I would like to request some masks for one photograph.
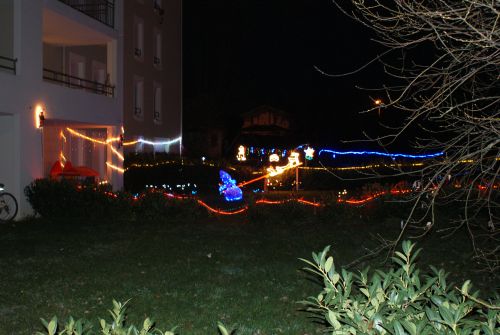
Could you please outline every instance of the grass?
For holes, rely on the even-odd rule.
[[[309,258],[312,251],[322,250],[325,245],[331,245],[336,264],[346,264],[364,254],[365,247],[372,247],[376,244],[370,236],[381,232],[392,237],[398,233],[399,219],[342,221],[320,220],[314,216],[293,220],[285,212],[273,219],[251,216],[211,217],[150,221],[62,221],[35,220],[0,226],[0,334],[30,334],[41,329],[40,317],[49,318],[56,314],[61,319],[70,315],[96,321],[98,316],[107,318],[112,299],[123,301],[131,298],[128,319],[138,324],[146,316],[152,316],[162,330],[178,324],[180,334],[216,334],[216,321],[222,321],[227,325],[238,325],[239,335],[260,334],[321,334],[321,326],[311,321],[296,302],[318,292],[320,288],[299,270],[302,266],[297,257]],[[452,278],[459,282],[470,277],[475,285],[490,292],[495,289],[493,279],[475,272],[469,260],[471,252],[465,233],[459,232],[450,239],[442,240],[435,236],[424,239],[417,245],[424,248],[420,263],[422,268],[431,263],[453,273]],[[381,258],[361,264],[381,267]]]

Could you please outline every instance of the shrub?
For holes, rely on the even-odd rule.
[[[126,324],[126,307],[127,302],[123,303],[113,300],[113,309],[109,310],[112,320],[110,323],[104,319],[99,319],[100,330],[99,334],[106,335],[174,335],[175,327],[169,330],[163,331],[155,327],[154,321],[147,317],[143,322],[142,326],[130,325]],[[63,325],[58,324],[58,320],[55,316],[49,321],[41,319],[46,332],[37,332],[36,335],[88,335],[95,334],[92,330],[92,324],[83,319],[74,320],[71,316]],[[218,323],[218,328],[221,335],[231,335],[233,332],[227,330],[223,323]]]
[[[420,250],[414,250],[415,245],[406,240],[402,246],[403,252],[396,251],[392,260],[398,266],[387,271],[377,270],[370,274],[368,268],[357,274],[344,270],[337,272],[332,257],[327,255],[329,246],[321,252],[312,254],[313,261],[301,259],[309,265],[305,269],[321,280],[323,284],[323,290],[315,297],[311,297],[305,302],[307,309],[324,322],[331,334],[390,334],[395,335],[458,334],[489,335],[500,334],[500,308],[477,298],[478,292],[470,293],[471,284],[466,280],[461,289],[453,288],[446,280],[447,276],[444,271],[431,267],[432,272],[428,275],[422,276],[414,261]],[[499,302],[498,296],[496,300],[497,306]]]
[[[25,188],[25,194],[34,211],[44,217],[67,218],[87,218],[108,217],[115,215],[126,217],[130,213],[124,213],[123,209],[130,208],[128,205],[131,197],[117,196],[110,196],[108,191],[110,187],[101,187],[94,185],[82,185],[70,180],[64,179],[60,180],[42,179],[35,180]]]
[[[133,209],[136,217],[143,218],[151,220],[156,219],[160,220],[166,217],[172,217],[181,218],[185,216],[194,217],[198,217],[202,215],[206,215],[206,211],[199,206],[193,199],[172,199],[168,197],[161,191],[151,191],[143,194],[133,202]]]

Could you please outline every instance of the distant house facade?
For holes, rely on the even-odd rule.
[[[267,105],[262,105],[242,115],[243,121],[241,132],[242,134],[262,136],[285,136],[289,134],[291,129],[291,123],[289,115],[285,112]]]
[[[63,164],[71,162],[73,166],[82,166],[95,173],[100,180],[109,182],[116,188],[122,188],[122,173],[114,167],[121,166],[121,161],[106,140],[119,137],[122,124],[123,98],[123,1],[91,0],[86,1],[54,0],[2,0],[0,7],[0,183],[4,183],[8,191],[14,194],[20,203],[19,217],[32,213],[23,193],[24,187],[36,178],[47,177],[56,162]]]
[[[156,152],[179,153],[182,143],[182,0],[126,0],[124,4],[124,93],[124,113],[123,117],[126,142],[142,139],[148,142],[139,142],[134,146],[126,147],[124,152]]]
[[[235,141],[232,149],[236,159],[242,160],[243,155],[248,162],[257,161],[266,161],[269,155],[273,153],[286,156],[290,149],[296,145],[297,140],[295,136],[292,119],[289,114],[283,111],[267,105],[262,105],[246,113],[242,114],[242,124],[240,132]]]

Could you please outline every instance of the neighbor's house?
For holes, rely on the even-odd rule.
[[[5,184],[8,191],[14,194],[20,203],[20,216],[30,215],[31,210],[23,193],[23,188],[36,178],[47,177],[56,162],[66,163],[71,160],[73,166],[84,166],[96,172],[100,180],[108,181],[116,188],[122,188],[122,173],[113,167],[122,165],[121,159],[113,150],[119,147],[117,139],[121,131],[124,99],[123,74],[123,0],[0,0],[0,182]]]
[[[270,154],[275,153],[279,154],[285,157],[290,150],[300,143],[294,130],[292,118],[288,113],[273,107],[266,105],[262,105],[246,113],[242,114],[242,124],[240,132],[235,141],[232,149],[236,156],[240,148],[244,148],[245,156],[251,161],[260,161],[265,162]]]
[[[125,147],[125,152],[157,152],[180,153],[182,144],[182,0],[127,0],[124,4],[124,37],[124,114],[123,118],[125,133],[125,141],[146,140],[135,145]]]

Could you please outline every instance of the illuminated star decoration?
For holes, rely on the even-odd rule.
[[[241,189],[237,186],[236,185],[236,181],[233,179],[231,177],[228,173],[222,170],[220,170],[219,174],[222,183],[219,187],[219,192],[224,195],[226,201],[237,201],[242,199],[243,195]]]
[[[309,147],[306,149],[304,149],[305,154],[305,158],[308,160],[312,160],[313,159],[315,150],[313,148]]]

